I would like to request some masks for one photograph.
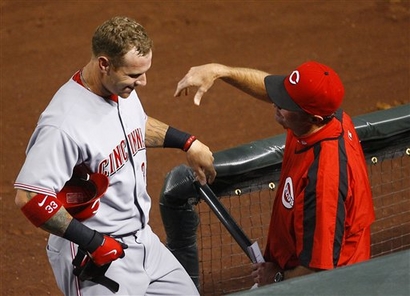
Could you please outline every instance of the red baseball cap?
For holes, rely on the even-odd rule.
[[[282,109],[293,111],[304,111],[313,115],[328,116],[333,114],[341,105],[344,95],[344,88],[342,82],[337,74],[334,70],[327,66],[314,61],[308,61],[299,66],[287,76],[271,75],[265,77],[265,87],[269,97],[276,106]]]

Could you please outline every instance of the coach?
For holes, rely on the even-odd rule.
[[[178,84],[175,96],[179,96],[193,86],[198,88],[194,98],[195,104],[199,105],[203,95],[213,84],[216,79],[220,79],[256,98],[273,104],[275,108],[275,120],[286,129],[287,135],[280,179],[273,207],[266,247],[264,254],[265,263],[254,264],[252,274],[255,283],[260,286],[311,273],[356,263],[370,258],[370,225],[375,219],[370,185],[364,155],[351,118],[340,109],[344,95],[344,87],[338,75],[329,67],[314,61],[309,61],[299,66],[286,76],[273,75],[254,69],[231,67],[219,64],[208,64],[192,68]]]

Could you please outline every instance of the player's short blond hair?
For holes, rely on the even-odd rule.
[[[120,16],[116,16],[106,21],[97,28],[92,38],[92,52],[94,56],[106,55],[110,60],[114,67],[121,67],[124,55],[132,49],[135,48],[140,55],[143,56],[147,55],[152,49],[153,43],[149,37],[144,27],[131,18]]]

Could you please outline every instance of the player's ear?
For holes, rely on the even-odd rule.
[[[99,67],[101,71],[106,73],[109,72],[110,66],[110,62],[108,58],[104,56],[102,56],[98,57],[98,59]]]

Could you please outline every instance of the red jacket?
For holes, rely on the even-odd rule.
[[[362,261],[370,258],[370,225],[375,219],[371,192],[364,155],[352,121],[346,113],[339,111],[337,116],[330,121],[327,125],[314,134],[299,139],[293,135],[292,131],[288,129],[280,180],[274,203],[265,253],[265,261],[275,261],[282,269],[289,269],[300,265],[311,268],[328,269]]]

